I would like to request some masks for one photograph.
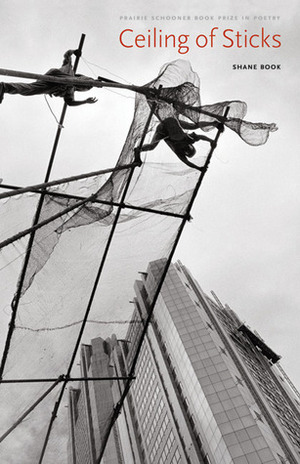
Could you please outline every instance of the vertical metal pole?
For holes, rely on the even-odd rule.
[[[190,218],[190,214],[194,201],[201,186],[202,182],[211,160],[212,155],[220,135],[224,127],[220,127],[215,138],[215,144],[210,150],[205,164],[203,170],[202,170],[192,196],[189,203],[186,214],[179,227],[173,246],[166,263],[163,273],[159,282],[150,307],[148,311],[148,315],[145,321],[133,361],[128,376],[130,378],[134,377],[134,373],[140,352],[151,321],[157,300],[161,290],[174,254],[186,223]],[[107,429],[105,436],[103,440],[98,459],[96,464],[100,464],[113,426],[118,417],[128,393],[131,385],[132,380],[128,380],[124,387],[123,393],[118,403],[116,404],[113,415]],[[224,116],[225,118],[228,113],[229,109],[227,106]]]
[[[46,175],[45,182],[49,180],[54,159],[58,143],[60,136],[63,123],[67,107],[68,105],[64,104],[55,140]],[[43,459],[49,439],[52,427],[53,422],[56,417],[57,411],[60,404],[58,400],[55,405],[54,409],[52,413],[52,418],[46,436],[40,458],[39,463],[43,462]],[[81,53],[85,38],[85,34],[82,34],[78,48]],[[74,65],[74,72],[76,72],[79,61],[79,56],[77,56]],[[43,203],[44,198],[45,194],[41,196],[41,203]],[[66,382],[64,382],[64,386],[62,390],[63,393]]]
[[[31,234],[28,242],[27,249],[23,265],[19,279],[16,293],[11,304],[12,313],[5,345],[2,357],[0,369],[0,380],[2,380],[5,367],[13,333],[15,328],[15,323],[19,302],[22,294],[22,290],[28,266],[31,254],[31,252],[35,236],[35,229]],[[65,102],[64,104],[52,151],[50,157],[46,173],[44,182],[48,182],[50,177],[55,157],[63,123],[65,117],[67,106]],[[46,192],[44,189],[40,196],[33,222],[33,226],[38,224],[44,202]],[[81,51],[84,43],[85,35],[82,34],[78,49]],[[77,56],[74,65],[74,71],[76,71],[80,57]]]
[[[53,411],[41,456],[38,464],[42,464],[45,452],[53,425],[57,415],[69,377],[75,361],[76,357],[87,321],[94,299],[106,260],[114,235],[115,230],[122,210],[124,206],[125,199],[129,188],[134,171],[138,164],[133,163],[120,201],[120,204],[116,213],[113,225],[107,241],[106,245],[97,274],[89,300],[84,317],[69,365],[66,375],[66,379],[62,387],[60,395]],[[141,140],[144,140],[145,134],[148,129],[150,122],[155,110],[156,105],[152,105],[152,107],[147,120]]]

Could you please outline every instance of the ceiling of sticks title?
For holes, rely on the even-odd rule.
[[[280,34],[270,34],[263,26],[253,33],[248,32],[246,28],[242,31],[230,28],[222,29],[213,26],[208,34],[200,33],[194,36],[187,34],[179,34],[165,33],[161,28],[153,27],[142,33],[134,29],[128,28],[123,29],[119,35],[119,44],[126,49],[163,48],[175,48],[179,54],[184,55],[190,51],[191,46],[201,49],[207,48],[222,47],[225,49],[230,49],[235,48],[239,49],[250,48],[256,49],[261,48],[271,48],[275,49],[281,47],[282,43]]]

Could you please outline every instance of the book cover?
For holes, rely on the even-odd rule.
[[[298,189],[299,157],[297,151],[299,83],[297,1],[291,1],[288,8],[279,1],[180,2],[105,2],[97,0],[86,2],[33,2],[26,5],[19,1],[1,3],[1,79],[4,84],[0,108],[1,180],[2,207],[1,220],[1,380],[36,380],[28,383],[1,383],[1,409],[3,413],[0,452],[3,462],[36,462],[67,462],[67,392],[63,397],[62,376],[78,375],[76,366],[79,343],[87,342],[101,330],[101,337],[125,333],[130,319],[134,280],[145,270],[148,262],[159,258],[181,260],[196,278],[205,292],[214,291],[223,303],[227,303],[282,356],[282,364],[295,386],[299,385],[300,371],[297,355],[299,348],[298,230],[299,226]],[[221,134],[190,212],[189,203],[202,171],[185,165],[163,141],[152,151],[140,153],[142,165],[137,167],[124,197],[125,182],[131,174],[131,168],[122,168],[133,161],[134,149],[152,141],[156,126],[148,117],[154,98],[149,90],[182,85],[188,78],[199,90],[197,106],[224,109],[233,102],[241,102],[242,119],[254,124],[244,127],[239,116]],[[77,74],[104,84],[75,93],[78,100],[90,99],[87,104],[67,107],[62,119],[63,100],[59,92],[19,95],[6,84],[33,81],[20,73],[40,75],[62,66],[65,52],[79,49]],[[210,142],[195,142],[197,168],[205,165],[210,148]],[[204,137],[216,137],[216,129],[201,132]],[[172,217],[154,214],[152,210],[173,213]],[[163,106],[152,110],[155,116],[166,110]],[[190,103],[177,94],[181,104]],[[179,238],[182,218],[186,222]],[[11,190],[19,195],[4,197]],[[263,131],[260,139],[250,136]],[[105,270],[98,280],[99,266]],[[88,203],[96,199],[100,203],[92,206]],[[26,192],[17,189],[32,186]],[[47,378],[53,382],[37,382]]]

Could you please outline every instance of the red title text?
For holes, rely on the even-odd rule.
[[[120,45],[127,49],[138,48],[136,49],[149,48],[176,48],[179,54],[183,55],[189,52],[192,43],[199,49],[208,48],[212,48],[220,45],[224,48],[251,48],[255,49],[262,48],[277,48],[281,47],[281,34],[269,34],[264,27],[254,33],[250,33],[246,29],[242,31],[236,30],[230,28],[220,31],[218,27],[213,27],[208,34],[201,33],[192,38],[189,34],[169,34],[165,33],[160,29],[155,27],[151,29],[148,29],[146,33],[136,33],[133,29],[129,28],[123,29],[119,36]]]

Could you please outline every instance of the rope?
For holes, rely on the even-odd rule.
[[[109,73],[111,75],[117,78],[122,80],[129,85],[133,85],[132,84],[120,76],[117,75],[109,71],[108,69],[100,67],[100,66],[86,60],[85,58],[81,57],[82,60],[94,76],[96,78],[98,78],[97,74],[94,71],[90,65],[94,66]],[[128,96],[124,95],[121,93],[106,87],[105,89],[110,92],[128,99],[134,99],[136,98],[132,96]]]
[[[44,93],[44,98],[47,104],[49,109],[55,120],[58,125],[59,128],[62,129],[65,127],[61,124],[60,123],[58,119],[54,113],[49,103],[46,95]]]
[[[16,329],[29,331],[33,332],[37,332],[54,331],[61,330],[72,327],[77,325],[82,324],[83,320],[79,320],[81,321],[77,321],[62,326],[52,327],[43,327],[34,329],[34,328],[22,326],[15,326]],[[97,320],[88,320],[85,322],[89,323],[103,325],[108,325],[117,324],[121,325],[134,324],[140,323],[140,321],[124,320],[113,320],[109,321]]]
[[[102,70],[107,72],[111,75],[117,78],[122,80],[126,83],[130,85],[132,85],[133,84],[122,77],[117,75],[113,73],[107,69],[100,66],[87,60],[82,56],[81,57],[82,61],[83,61],[93,74],[96,76],[95,72],[93,70],[90,65],[94,66]]]

